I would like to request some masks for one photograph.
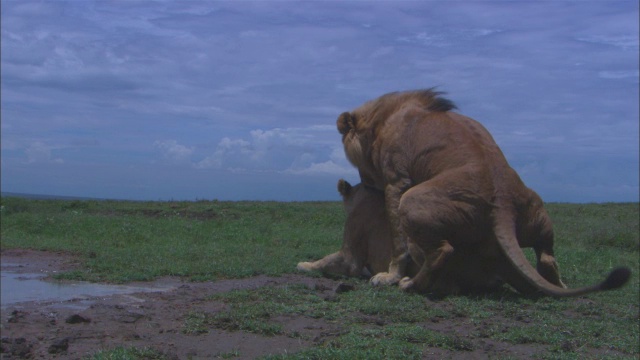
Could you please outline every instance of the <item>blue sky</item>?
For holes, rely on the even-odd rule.
[[[1,191],[136,200],[339,200],[335,185],[339,177],[358,183],[358,174],[345,159],[335,123],[337,116],[387,92],[436,86],[458,105],[459,111],[485,124],[526,184],[550,202],[639,201],[639,78],[638,1],[521,1],[325,2],[265,1],[258,2],[156,1],[53,1],[3,0],[2,4],[1,73]]]

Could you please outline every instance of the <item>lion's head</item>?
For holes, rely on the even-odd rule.
[[[353,111],[341,113],[336,122],[338,131],[341,135],[347,159],[358,168],[362,181],[370,185],[375,185],[375,171],[371,162],[371,158],[380,127],[396,112],[401,108],[408,105],[416,105],[428,111],[437,112],[449,111],[456,108],[453,102],[440,96],[444,93],[430,89],[405,92],[392,92],[364,104]]]

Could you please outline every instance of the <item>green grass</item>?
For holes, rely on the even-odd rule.
[[[142,348],[129,348],[119,347],[110,350],[100,351],[87,359],[91,360],[168,360],[168,358],[162,354],[152,349]]]
[[[482,340],[513,344],[543,345],[546,350],[540,357],[547,359],[605,358],[639,358],[639,204],[548,204],[547,208],[553,220],[556,234],[556,254],[563,280],[571,287],[599,282],[615,266],[629,266],[633,274],[630,283],[621,290],[590,295],[582,301],[574,299],[525,298],[508,290],[482,296],[455,296],[432,302],[419,295],[403,293],[396,288],[373,288],[361,280],[347,279],[356,288],[329,300],[319,297],[317,290],[295,285],[233,291],[217,295],[207,301],[225,303],[224,311],[214,313],[192,312],[184,315],[182,332],[194,336],[216,329],[250,332],[263,336],[284,336],[305,338],[306,334],[289,331],[281,322],[283,317],[306,317],[331,324],[340,324],[340,332],[327,340],[295,354],[270,357],[293,359],[355,359],[422,358],[426,348],[460,355],[477,350]],[[14,198],[1,198],[1,249],[25,248],[76,253],[82,261],[81,270],[60,274],[63,278],[116,282],[148,280],[167,275],[177,275],[196,281],[249,277],[261,274],[276,276],[293,272],[298,261],[316,259],[339,249],[345,216],[339,202],[280,203],[276,202],[150,202],[30,200]],[[162,357],[150,349],[118,349],[94,355],[93,359],[153,359]],[[460,335],[446,329],[446,323],[467,331]],[[596,356],[588,352],[594,349],[600,350]]]
[[[69,278],[96,281],[125,282],[139,280],[148,280],[167,275],[185,276],[199,281],[223,278],[241,278],[260,274],[277,275],[291,271],[298,261],[320,257],[335,249],[340,242],[344,215],[340,203],[214,202],[187,202],[43,201],[12,198],[2,198],[2,248],[30,248],[44,250],[61,250],[73,252],[83,256],[85,266],[83,271],[65,274]]]
[[[364,358],[421,358],[425,346],[456,352],[472,351],[478,349],[477,339],[488,339],[514,344],[547,344],[550,358],[578,356],[582,348],[607,349],[632,356],[638,354],[638,316],[637,297],[623,308],[608,301],[615,293],[593,295],[602,299],[576,305],[575,301],[544,298],[538,299],[524,298],[507,290],[489,295],[474,297],[447,297],[435,306],[420,295],[403,293],[396,288],[374,288],[353,279],[356,286],[354,291],[341,295],[338,301],[325,301],[307,288],[299,285],[257,289],[252,291],[240,290],[214,296],[211,301],[222,301],[230,305],[228,310],[214,315],[198,315],[208,319],[201,328],[204,333],[210,328],[240,330],[269,336],[274,335],[300,336],[289,333],[276,323],[274,319],[290,315],[306,316],[340,325],[343,333],[327,343],[290,356],[277,356],[272,358]],[[466,329],[469,334],[432,330],[433,324],[455,324],[457,328]],[[515,321],[494,321],[507,318]],[[277,331],[264,331],[274,327]]]

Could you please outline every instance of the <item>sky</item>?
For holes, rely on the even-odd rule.
[[[490,132],[524,182],[549,202],[635,202],[639,200],[639,1],[287,1],[52,1],[2,0],[1,5],[1,186],[3,192],[136,200],[262,200],[291,201],[340,200],[335,184],[342,177],[354,184],[360,181],[356,169],[347,161],[335,123],[338,115],[388,92],[436,87],[457,105],[458,111],[481,122]]]

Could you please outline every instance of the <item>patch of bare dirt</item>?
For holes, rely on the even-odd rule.
[[[169,290],[57,301],[24,302],[3,307],[1,317],[2,334],[1,349],[2,359],[79,359],[105,349],[121,346],[126,347],[151,348],[175,359],[229,357],[250,359],[264,355],[291,353],[310,346],[325,334],[334,333],[339,325],[327,323],[321,320],[302,317],[278,319],[288,333],[305,333],[301,337],[275,336],[261,336],[249,333],[224,331],[215,329],[203,334],[188,334],[183,331],[187,314],[195,312],[214,313],[223,309],[225,305],[206,299],[211,295],[238,289],[249,289],[286,284],[304,284],[319,291],[330,293],[340,283],[334,280],[293,275],[279,277],[258,276],[254,278],[200,283],[183,282],[179,279],[160,279],[163,285],[175,285]],[[8,250],[2,252],[2,265],[11,264],[11,271],[23,273],[39,273],[50,274],[74,269],[79,264],[72,255],[28,250]]]
[[[17,249],[9,249],[7,250],[2,250],[0,264],[5,271],[9,266],[12,272],[21,273],[40,273],[48,275],[52,275],[56,273],[78,269],[80,265],[80,261],[74,256],[68,253],[62,252],[52,252]]]
[[[215,313],[226,310],[224,303],[211,300],[209,296],[237,289],[255,289],[267,286],[280,286],[286,284],[303,284],[328,301],[332,301],[344,291],[339,280],[291,274],[280,277],[258,276],[254,278],[200,283],[185,282],[173,277],[158,280],[166,290],[57,301],[38,301],[13,304],[2,308],[0,353],[1,359],[81,359],[100,350],[122,347],[150,348],[172,359],[236,358],[252,359],[263,355],[293,353],[312,346],[324,344],[345,332],[340,323],[302,316],[279,316],[272,319],[283,327],[286,335],[264,336],[238,331],[228,331],[212,328],[205,333],[193,334],[185,332],[185,318],[192,313]],[[464,314],[450,319],[426,319],[421,326],[455,336],[460,340],[454,352],[438,348],[425,348],[423,358],[447,359],[452,358],[479,359],[511,357],[516,358],[532,358],[549,350],[546,346],[531,344],[516,345],[495,341],[482,335],[482,327],[501,327],[528,326],[527,319],[500,319],[496,324],[471,324]],[[1,266],[10,265],[11,271],[51,274],[76,269],[80,265],[74,255],[26,250],[6,250],[1,253]],[[387,325],[383,319],[369,314],[366,320],[367,326],[382,327]],[[446,302],[430,302],[430,306],[447,308]]]

